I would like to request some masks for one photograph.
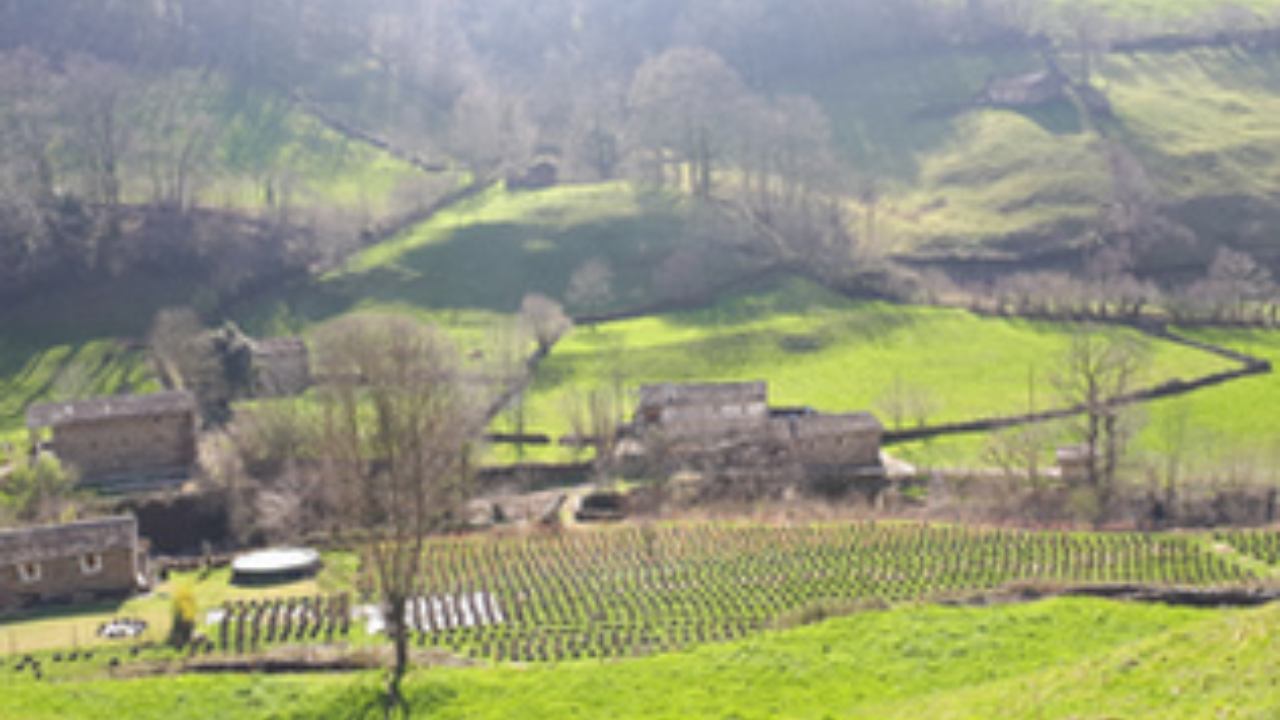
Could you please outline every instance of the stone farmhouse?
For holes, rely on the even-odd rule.
[[[82,483],[107,488],[149,478],[187,477],[196,460],[198,407],[194,396],[188,392],[172,391],[148,395],[109,397],[32,406],[28,411],[27,424],[36,441],[47,428],[51,433],[51,441],[37,446],[50,449],[61,461],[77,470]]]
[[[253,368],[252,393],[254,397],[284,397],[298,395],[306,391],[312,382],[309,352],[307,346],[299,337],[283,337],[251,341],[250,348]]]
[[[0,530],[0,613],[39,603],[64,601],[84,602],[100,598],[126,596],[148,584],[147,554],[139,539],[137,521],[131,516],[120,516],[67,524]]]
[[[885,473],[880,454],[883,426],[874,416],[864,413],[833,415],[806,409],[769,408],[767,383],[761,382],[746,383],[643,386],[631,431],[650,456],[660,455],[683,466],[706,468],[723,478],[737,478],[763,489],[775,485],[842,487],[861,481],[883,482]]]

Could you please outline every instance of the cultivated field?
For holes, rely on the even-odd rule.
[[[569,532],[558,536],[487,536],[434,541],[423,591],[433,611],[414,614],[418,651],[435,646],[480,661],[485,667],[419,670],[410,677],[409,698],[417,710],[445,717],[529,717],[700,717],[831,716],[920,717],[987,717],[999,707],[1007,717],[1077,717],[1104,710],[1111,716],[1160,708],[1165,717],[1216,717],[1226,711],[1265,716],[1280,700],[1269,680],[1277,609],[1215,611],[1080,599],[978,608],[920,605],[922,601],[969,597],[1013,583],[1044,585],[1129,583],[1186,587],[1255,586],[1273,581],[1279,534],[1272,531],[1222,534],[1104,534],[1019,531],[894,523],[784,526],[741,523],[696,523]],[[6,658],[0,710],[31,718],[127,711],[128,717],[376,716],[377,675],[192,676],[110,681],[109,659],[128,655],[99,645],[93,657],[55,663],[49,651],[38,654],[47,671],[42,681]],[[307,588],[284,586],[270,595],[324,592],[360,580],[345,556],[334,556],[342,570]],[[216,573],[198,587],[203,610],[251,594],[225,591],[225,573]],[[356,626],[342,644],[359,648],[373,641]],[[147,650],[143,663],[172,662],[173,654]],[[854,615],[789,630],[852,610]],[[218,626],[205,629],[218,645]],[[1212,668],[1194,659],[1211,655]]]

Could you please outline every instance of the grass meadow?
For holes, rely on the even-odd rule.
[[[246,326],[262,333],[300,332],[349,311],[378,309],[409,312],[466,334],[517,312],[524,296],[536,292],[565,303],[576,314],[608,312],[651,305],[660,295],[655,290],[663,265],[677,248],[708,253],[711,240],[697,233],[704,223],[712,222],[680,198],[619,183],[571,185],[535,192],[509,193],[498,187],[443,211],[429,221],[355,255],[343,267],[310,282],[253,302],[236,313]],[[609,268],[608,294],[592,304],[572,303],[567,296],[572,275],[585,263],[595,260]],[[746,265],[725,259],[709,269],[702,282],[733,279]]]
[[[1114,116],[1090,121],[1066,99],[1025,110],[978,108],[972,104],[991,77],[1008,77],[1044,69],[1044,61],[1031,51],[959,50],[922,57],[875,57],[841,69],[838,75],[797,79],[789,90],[814,95],[830,115],[836,148],[877,196],[875,235],[861,241],[882,251],[924,255],[1001,257],[1077,246],[1110,198],[1114,183],[1108,161],[1108,142],[1120,141],[1141,164],[1152,190],[1172,206],[1174,215],[1203,236],[1215,239],[1229,227],[1231,241],[1272,256],[1265,229],[1274,223],[1277,214],[1272,200],[1280,186],[1274,159],[1280,63],[1272,54],[1234,49],[1202,49],[1165,53],[1115,53],[1099,58],[1092,81],[1110,100]],[[1126,20],[1150,20],[1157,15],[1172,29],[1203,31],[1216,2],[1130,0],[1108,4],[1107,11]],[[866,228],[868,207],[852,200],[847,207],[856,227]],[[1264,14],[1276,11],[1275,0],[1257,0],[1245,5]],[[1066,57],[1066,70],[1076,72],[1075,58]]]
[[[1274,482],[1280,479],[1280,447],[1273,429],[1280,424],[1280,380],[1273,374],[1245,378],[1183,396],[1146,403],[1130,412],[1140,429],[1131,447],[1129,472],[1139,476],[1146,467],[1163,469],[1171,453],[1176,455],[1185,473],[1220,481],[1247,480]],[[924,467],[949,468],[969,468],[989,466],[985,456],[990,436],[975,433],[898,446],[891,451]],[[1280,368],[1280,332],[1262,329],[1228,329],[1174,328],[1179,334],[1267,359]],[[1074,442],[1069,432],[1061,428],[1056,439],[1061,443]]]
[[[911,718],[1091,718],[1153,716],[1181,718],[1266,717],[1280,709],[1272,668],[1277,646],[1277,609],[1213,611],[1079,599],[1060,599],[1031,604],[984,607],[905,606],[884,612],[871,612],[719,645],[627,661],[583,661],[536,667],[421,668],[410,676],[406,691],[416,714],[442,718],[567,717],[664,718],[823,718],[846,717]],[[380,717],[377,673],[353,675],[211,675],[111,680],[104,677],[64,682],[34,682],[26,675],[7,681],[0,707],[8,716],[28,718],[97,717],[165,718]]]
[[[964,311],[851,300],[794,277],[760,291],[729,296],[705,309],[652,316],[580,328],[558,345],[539,371],[527,404],[526,426],[545,431],[565,431],[564,399],[577,389],[631,387],[650,382],[769,380],[771,403],[781,406],[810,406],[826,412],[877,411],[881,416],[894,386],[905,387],[927,398],[930,423],[1026,412],[1029,378],[1034,384],[1037,409],[1060,405],[1051,381],[1073,333],[1072,325],[1013,319],[983,318]],[[1170,343],[1153,343],[1146,383],[1154,384],[1173,378],[1187,379],[1231,367],[1226,360]]]

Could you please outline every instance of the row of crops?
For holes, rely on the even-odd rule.
[[[819,604],[847,605],[932,599],[990,591],[1015,582],[1065,583],[1126,583],[1207,587],[1236,585],[1258,580],[1254,573],[1216,552],[1202,537],[1183,535],[1065,533],[885,523],[794,526],[705,524],[633,527],[524,537],[447,539],[431,544],[421,601],[410,606],[418,643],[495,660],[541,661],[643,654],[742,636]]]
[[[1231,546],[1241,553],[1248,556],[1271,565],[1280,565],[1280,532],[1264,530],[1234,530],[1215,533],[1215,539]]]

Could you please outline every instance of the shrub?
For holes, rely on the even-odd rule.
[[[198,609],[194,589],[188,585],[180,585],[175,589],[172,600],[171,609],[172,622],[168,640],[169,644],[176,648],[181,648],[189,643],[194,634]]]

